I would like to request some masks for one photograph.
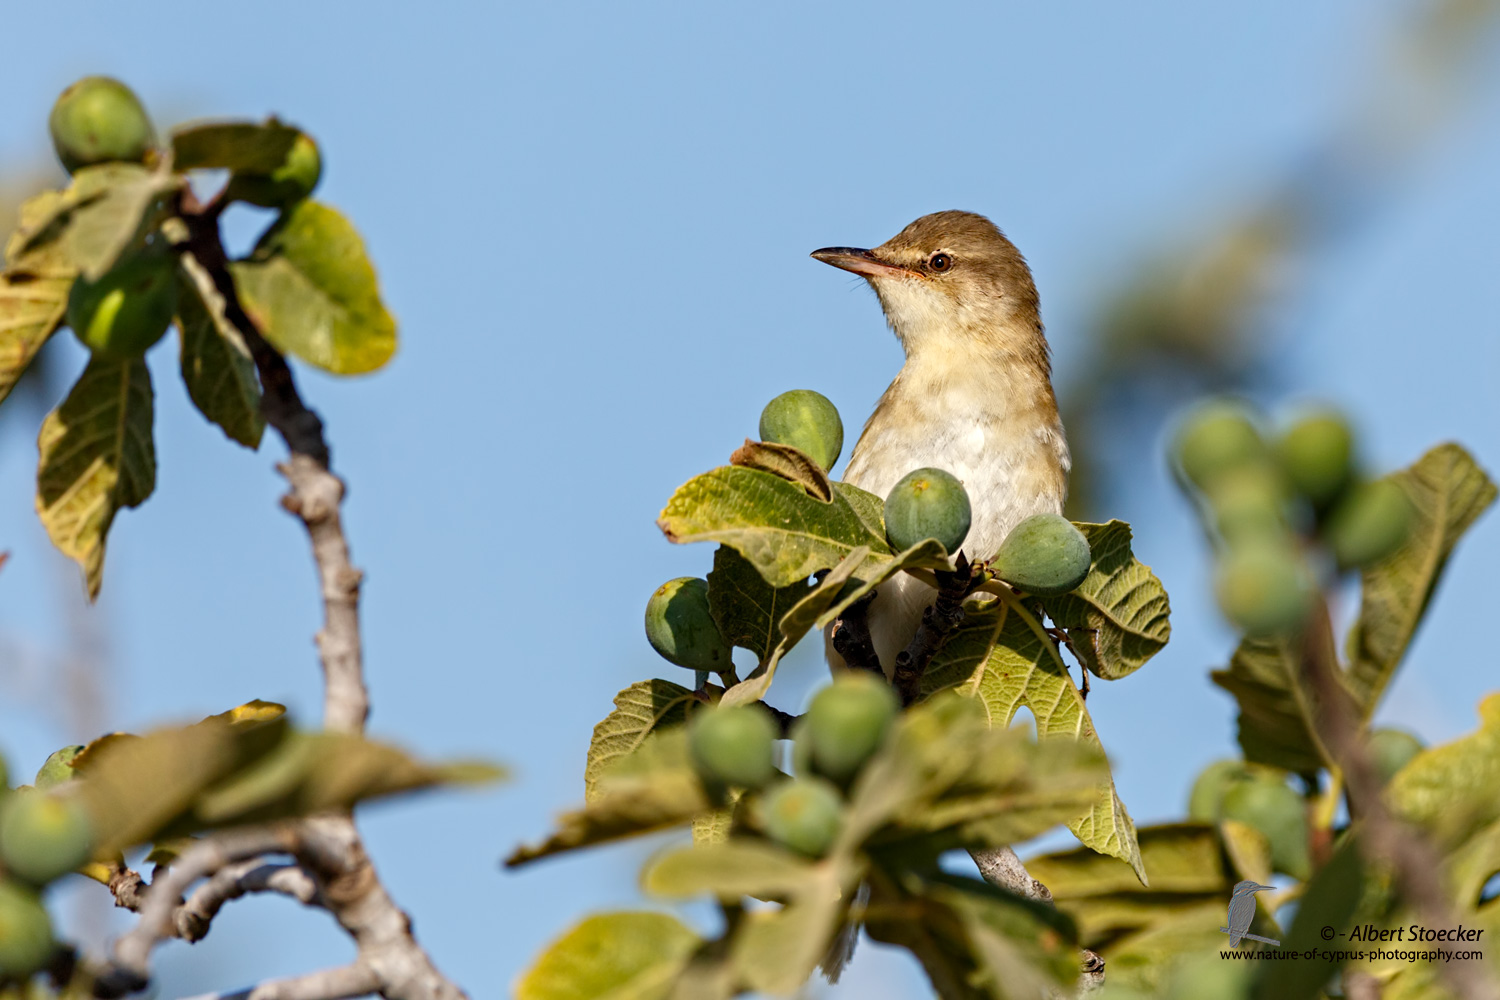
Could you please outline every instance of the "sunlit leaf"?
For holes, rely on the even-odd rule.
[[[130,163],[106,163],[79,169],[64,192],[47,191],[22,205],[20,224],[5,247],[8,269],[41,277],[70,278],[79,273],[93,281],[113,267],[122,254],[166,218],[168,197],[182,186],[180,176]]]
[[[1131,552],[1131,528],[1126,522],[1116,520],[1101,524],[1077,524],[1089,542],[1092,561],[1088,577],[1071,593],[1044,599],[1044,607],[1055,625],[1068,630],[1072,648],[1078,653],[1085,667],[1103,679],[1114,680],[1132,673],[1163,648],[1170,637],[1169,604],[1166,591],[1151,569],[1138,561]]]
[[[848,886],[841,885],[839,874],[832,866],[824,865],[813,868],[786,904],[778,909],[761,909],[747,912],[733,940],[730,959],[739,977],[749,988],[778,996],[791,996],[802,986],[825,955],[834,935],[842,925]]]
[[[754,565],[771,587],[786,587],[823,569],[831,569],[857,548],[868,548],[867,560],[881,562],[893,555],[883,535],[876,535],[847,500],[844,490],[836,490],[833,502],[824,502],[808,494],[799,486],[771,473],[728,465],[695,477],[676,491],[663,510],[657,524],[673,542],[718,541],[733,548]]]
[[[687,719],[687,704],[693,700],[693,693],[688,689],[664,680],[652,679],[633,684],[619,692],[614,699],[615,709],[594,728],[585,771],[585,799],[591,801],[595,798],[599,775],[622,757],[634,752],[650,734],[661,728],[682,724]]]
[[[35,278],[27,274],[0,272],[0,403],[8,396],[42,346],[63,321],[72,280],[68,277]]]
[[[1495,790],[1500,787],[1500,694],[1491,694],[1480,703],[1481,725],[1475,732],[1420,752],[1393,777],[1385,793],[1397,814],[1425,829],[1442,846],[1457,846],[1482,827],[1500,819],[1500,799]]]
[[[387,362],[396,348],[396,324],[381,300],[374,270],[359,234],[342,214],[330,207],[308,199],[291,206],[259,242],[249,258],[230,265],[242,304],[262,335],[280,351],[336,374],[356,374],[377,370]]]
[[[63,403],[44,419],[38,441],[40,456],[37,479],[37,511],[55,546],[82,567],[90,599],[97,597],[101,585],[107,535],[115,515],[121,508],[138,506],[150,496],[155,484],[155,457],[152,439],[153,393],[148,370],[142,358],[121,361],[93,358]]]
[[[674,981],[701,943],[700,937],[670,915],[647,912],[616,912],[587,917],[549,945],[515,984],[515,1000],[662,1000],[669,995]]]
[[[1084,702],[1056,650],[1036,621],[1027,621],[1019,608],[998,600],[981,609],[971,610],[963,623],[934,658],[922,682],[925,692],[954,686],[962,694],[980,699],[993,726],[1009,726],[1019,708],[1027,706],[1035,720],[1039,738],[1071,738],[1104,752]],[[1111,780],[1099,786],[1093,807],[1068,825],[1086,846],[1129,863],[1143,884],[1148,880],[1136,841],[1134,825]]]

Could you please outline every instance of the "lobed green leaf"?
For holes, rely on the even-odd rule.
[[[687,720],[687,705],[694,700],[693,692],[679,685],[660,679],[652,679],[630,685],[615,696],[613,711],[594,728],[585,769],[585,799],[590,802],[596,797],[599,776],[615,763],[639,749],[648,736],[660,729],[682,724]]]
[[[1003,599],[969,612],[964,622],[933,659],[923,680],[923,690],[930,692],[953,686],[964,695],[979,699],[992,726],[1008,727],[1021,706],[1029,708],[1036,722],[1038,738],[1071,738],[1104,753],[1083,699],[1050,639],[1019,605]],[[1136,842],[1135,827],[1115,789],[1112,779],[1099,785],[1092,808],[1069,824],[1070,829],[1087,847],[1128,862],[1144,885],[1148,880]]]
[[[1087,578],[1071,593],[1042,600],[1052,623],[1068,631],[1071,647],[1077,652],[1084,666],[1102,679],[1114,680],[1132,673],[1163,648],[1170,638],[1170,609],[1167,592],[1153,572],[1132,555],[1130,524],[1116,520],[1101,524],[1075,523],[1091,545],[1091,565]]]
[[[1245,638],[1240,641],[1227,669],[1212,671],[1211,681],[1233,694],[1239,704],[1238,739],[1246,760],[1298,773],[1320,770],[1331,759],[1311,725],[1311,693],[1307,689],[1295,651],[1286,640],[1266,638]]]
[[[1454,547],[1465,532],[1495,500],[1498,489],[1463,447],[1450,442],[1433,448],[1409,468],[1390,476],[1410,497],[1414,514],[1407,540],[1399,551],[1362,571],[1361,611],[1347,642],[1347,683],[1367,718],[1372,715],[1421,622]]]

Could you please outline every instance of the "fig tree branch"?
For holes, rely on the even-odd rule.
[[[1440,858],[1423,837],[1390,812],[1382,796],[1382,783],[1361,727],[1354,702],[1341,680],[1327,604],[1318,600],[1302,640],[1302,670],[1311,690],[1313,721],[1333,756],[1345,782],[1351,815],[1363,826],[1357,844],[1370,865],[1391,868],[1397,892],[1423,925],[1436,928],[1457,927],[1451,904],[1443,888],[1444,879]],[[1500,1000],[1500,986],[1482,961],[1446,961],[1434,963],[1454,994],[1464,1000]]]
[[[189,898],[174,910],[168,930],[172,935],[194,943],[207,935],[212,920],[225,903],[247,894],[267,892],[285,895],[311,906],[324,906],[321,888],[313,876],[299,865],[270,863],[263,856],[225,866],[196,889]],[[108,884],[117,906],[139,913],[143,910],[150,886],[138,872],[124,866],[116,866]],[[162,867],[157,870],[164,873],[169,869]]]
[[[202,995],[188,1000],[337,1000],[368,995],[379,987],[378,979],[373,971],[357,961],[348,965],[319,971],[285,979],[268,981],[247,989],[226,993]]]
[[[263,337],[239,300],[219,233],[217,204],[202,205],[187,191],[178,206],[188,231],[183,256],[183,267],[205,294],[219,297],[224,318],[239,332],[256,366],[262,393],[260,411],[289,447],[289,459],[278,468],[290,485],[281,505],[300,519],[307,531],[320,584],[325,621],[316,638],[325,680],[324,725],[328,730],[362,733],[370,706],[363,674],[359,611],[361,572],[352,565],[339,511],[346,486],[332,471],[321,419],[302,401],[292,372],[284,357]],[[464,1000],[465,994],[439,971],[412,935],[410,918],[394,903],[375,873],[350,814],[329,814],[294,823],[297,860],[314,874],[324,889],[323,904],[358,945],[356,965],[373,975],[371,988],[389,1000]]]

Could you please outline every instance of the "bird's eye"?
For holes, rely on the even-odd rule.
[[[928,263],[931,269],[939,272],[948,270],[952,265],[952,260],[950,256],[945,253],[940,252],[932,255]]]

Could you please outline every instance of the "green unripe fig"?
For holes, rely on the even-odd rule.
[[[1220,607],[1229,620],[1250,635],[1264,635],[1292,631],[1302,624],[1310,610],[1314,593],[1312,577],[1299,552],[1289,542],[1257,538],[1229,548],[1220,561],[1216,571],[1215,588]]]
[[[70,173],[92,164],[117,161],[138,162],[143,160],[155,142],[154,130],[144,109],[136,95],[125,84],[107,77],[94,76],[81,79],[64,90],[55,103],[49,118],[49,128],[56,153],[64,166]]]
[[[322,168],[320,151],[315,141],[305,133],[299,132],[281,165],[267,175],[236,174],[231,180],[226,196],[232,199],[267,208],[284,208],[311,195],[320,180]]]
[[[1087,577],[1091,563],[1091,551],[1088,541],[1070,521],[1056,514],[1037,514],[1022,520],[1006,537],[992,560],[992,568],[996,576],[1028,593],[1045,596],[1067,593],[1073,590]]]
[[[1226,472],[1237,467],[1263,460],[1267,450],[1260,433],[1248,412],[1241,406],[1232,402],[1220,400],[1202,405],[1187,416],[1178,430],[1173,449],[1177,467],[1186,479],[1201,489],[1207,489]]]
[[[882,743],[899,710],[899,702],[890,685],[870,672],[848,672],[814,695],[807,713],[805,733],[801,734],[808,744],[811,765],[817,772],[841,784],[847,783]]]
[[[1262,777],[1234,783],[1226,790],[1222,805],[1223,818],[1237,820],[1253,827],[1266,836],[1270,846],[1272,862],[1275,869],[1300,879],[1309,878],[1311,871],[1305,806],[1301,797],[1283,782],[1274,778]]]
[[[961,482],[948,472],[933,468],[922,468],[907,474],[893,488],[884,503],[884,521],[888,539],[897,552],[903,551],[931,537],[939,541],[950,555],[957,553],[970,528],[972,511],[969,498]]]
[[[831,848],[842,826],[842,802],[836,788],[826,781],[816,778],[798,778],[779,785],[766,796],[764,803],[766,832],[773,841],[809,857],[821,857]]]
[[[38,895],[30,888],[11,880],[0,880],[0,978],[22,979],[44,967],[51,958],[54,948],[50,918]]]
[[[1220,539],[1232,545],[1261,538],[1284,539],[1288,531],[1284,505],[1287,498],[1282,482],[1274,469],[1263,463],[1257,463],[1226,471],[1206,493]]]
[[[1340,415],[1331,411],[1321,411],[1306,416],[1296,422],[1281,436],[1276,445],[1277,456],[1290,483],[1319,510],[1327,509],[1349,483],[1354,470],[1354,434],[1348,422]]]
[[[178,288],[172,258],[164,252],[149,251],[127,257],[93,283],[80,276],[75,280],[69,295],[66,321],[77,337],[97,356],[121,360],[140,356],[163,336],[172,321],[177,305]]]
[[[85,863],[90,857],[93,839],[91,822],[82,804],[75,799],[37,790],[8,795],[0,816],[0,860],[8,873],[40,887]]]
[[[764,409],[760,417],[759,430],[761,440],[795,447],[807,454],[825,471],[831,468],[841,453],[843,441],[843,426],[837,410],[828,399],[816,391],[801,389],[786,392],[774,398]]]
[[[34,784],[36,788],[44,790],[71,780],[77,775],[71,763],[84,749],[84,745],[75,745],[62,748],[49,756],[37,773]]]
[[[1378,480],[1354,488],[1331,513],[1324,531],[1324,540],[1342,569],[1362,567],[1379,561],[1395,552],[1406,541],[1414,516],[1411,501],[1401,487],[1391,480]]]
[[[774,742],[778,735],[777,727],[767,712],[756,704],[713,708],[695,713],[689,724],[689,746],[692,759],[702,779],[709,785],[723,785],[755,789],[765,786],[776,773],[774,761]]]
[[[648,602],[645,617],[645,628],[648,641],[659,654],[676,665],[695,670],[723,671],[731,665],[731,650],[723,638],[710,612],[707,582],[702,578],[684,577],[668,581],[656,590]]]
[[[1383,728],[1372,731],[1369,737],[1369,750],[1377,771],[1383,784],[1388,782],[1408,763],[1426,748],[1424,743],[1416,736],[1406,731],[1393,728]]]
[[[1250,777],[1243,761],[1235,759],[1216,760],[1203,769],[1195,780],[1190,793],[1188,813],[1190,819],[1203,822],[1217,822],[1222,816],[1223,799],[1230,785]]]

